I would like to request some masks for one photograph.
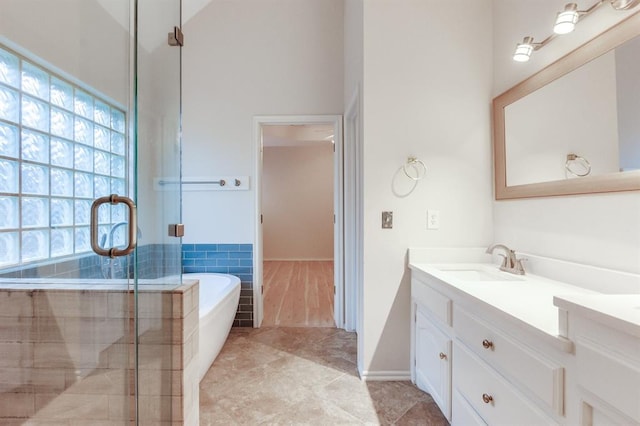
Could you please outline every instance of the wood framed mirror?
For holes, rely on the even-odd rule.
[[[640,13],[636,13],[497,97],[493,101],[495,196],[496,200],[640,190],[640,71]]]

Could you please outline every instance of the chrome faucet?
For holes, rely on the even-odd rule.
[[[126,272],[122,262],[128,262],[119,257],[113,258],[103,257],[105,258],[101,258],[101,266],[103,277],[106,279],[112,279],[121,276],[121,273]],[[100,246],[104,248],[112,248],[114,245],[114,235],[118,229],[130,225],[126,220],[112,225],[108,233],[103,234],[100,241]],[[137,227],[137,238],[142,238],[141,230]]]
[[[524,275],[525,273],[524,267],[522,261],[527,259],[518,259],[514,250],[510,249],[506,246],[502,244],[493,244],[487,248],[486,253],[493,254],[494,249],[502,249],[505,253],[505,255],[500,254],[503,258],[502,264],[499,269],[503,271],[519,275]]]
[[[104,247],[109,248],[113,247],[114,237],[115,232],[121,227],[126,226],[129,224],[127,221],[125,221],[114,224],[109,231],[108,234],[103,234],[100,242],[100,246],[104,248]],[[139,228],[137,228],[137,235],[139,239],[141,236],[141,232]]]
[[[125,226],[129,226],[127,221],[123,221],[113,225],[110,230],[108,236],[108,247],[112,247],[113,245],[114,235],[118,228]]]

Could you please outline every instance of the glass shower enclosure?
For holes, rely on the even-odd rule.
[[[141,424],[188,423],[184,400],[180,325],[181,315],[181,239],[167,234],[169,225],[181,222],[180,184],[159,186],[157,181],[181,181],[181,50],[180,46],[181,0],[1,0],[0,5],[0,424]],[[99,206],[93,201],[106,197],[108,202]]]

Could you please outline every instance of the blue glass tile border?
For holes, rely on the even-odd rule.
[[[200,244],[182,244],[182,273],[218,273],[235,275],[240,278],[242,286],[241,299],[233,325],[243,327],[253,327],[253,244],[231,244],[204,243]]]
[[[183,273],[201,273],[205,272],[226,273],[239,276],[242,282],[253,282],[253,244],[183,244],[182,251],[182,259]]]

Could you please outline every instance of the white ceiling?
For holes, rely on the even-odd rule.
[[[263,146],[267,147],[294,146],[300,146],[312,144],[328,144],[332,143],[333,137],[333,125],[327,124],[316,124],[312,125],[262,125]]]

